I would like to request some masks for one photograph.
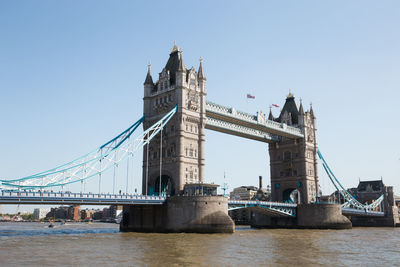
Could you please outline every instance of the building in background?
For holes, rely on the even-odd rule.
[[[268,187],[263,189],[262,176],[259,176],[259,188],[252,186],[242,186],[234,189],[230,194],[230,199],[235,200],[251,200],[270,201],[271,197],[271,193],[270,186],[266,186]],[[236,225],[249,225],[252,211],[248,208],[244,208],[242,209],[238,209],[229,211],[228,213]]]
[[[243,186],[235,188],[234,188],[232,192],[230,194],[230,199],[235,200],[251,200],[256,196],[258,188],[254,186]]]
[[[46,217],[46,215],[50,212],[50,208],[35,208],[33,214],[35,220],[40,220]]]
[[[51,220],[70,220],[79,221],[81,216],[80,213],[80,206],[78,205],[72,205],[70,206],[63,206],[49,209],[51,210],[46,214],[46,219]]]

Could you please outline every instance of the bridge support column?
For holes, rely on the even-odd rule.
[[[337,204],[301,204],[297,206],[297,224],[298,228],[315,229],[351,229],[352,227],[351,221],[343,215],[342,216],[341,205]]]
[[[283,126],[292,125],[300,128],[305,138],[293,139],[282,137],[280,141],[269,145],[271,186],[272,201],[283,202],[293,202],[305,204],[317,202],[319,189],[318,184],[317,148],[316,129],[316,118],[312,109],[305,112],[301,103],[298,110],[294,98],[294,96],[290,93],[282,110],[279,118],[274,119],[271,112],[270,118],[280,122]]]
[[[123,219],[120,226],[120,230],[126,232],[181,232],[204,233],[233,233],[235,228],[234,223],[228,215],[228,207],[227,198],[220,196],[175,196],[167,198],[167,203],[163,205],[150,205],[124,206],[123,215]]]
[[[398,209],[395,203],[394,195],[392,186],[385,186],[384,189],[383,212],[384,211],[386,216],[382,217],[358,216],[351,216],[351,219],[353,226],[376,227],[399,227],[400,223]]]
[[[352,225],[349,219],[342,215],[341,209],[341,205],[337,204],[301,204],[297,206],[296,217],[281,217],[259,213],[255,213],[253,212],[251,220],[251,226],[257,228],[283,228],[306,229],[350,229]]]

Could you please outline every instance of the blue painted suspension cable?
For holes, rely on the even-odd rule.
[[[326,168],[324,166],[326,173],[327,171],[328,177],[329,175],[328,171],[329,171],[337,183],[338,183],[342,190],[346,192],[351,198],[354,201],[358,204],[362,206],[365,206],[359,202],[349,193],[347,191],[339,181],[336,177],[332,171],[329,167],[329,166],[322,155],[319,149],[318,148],[317,154],[318,152],[318,155],[323,162],[325,164]],[[332,179],[331,180],[333,183]]]
[[[112,165],[105,169],[101,171],[75,181],[60,183],[55,182],[45,185],[35,185],[23,186],[12,184],[13,182],[17,182],[30,179],[36,179],[53,174],[59,173],[74,168],[79,167],[90,162],[107,157],[110,153],[116,149],[125,142],[144,120],[144,115],[138,121],[117,137],[121,137],[125,133],[126,133],[130,130],[127,136],[115,146],[106,154],[76,165],[57,171],[53,171],[58,169],[62,166],[65,166],[94,152],[92,152],[80,157],[75,160],[52,169],[38,174],[26,177],[20,179],[8,180],[0,180],[1,183],[5,185],[17,188],[29,189],[40,188],[44,188],[60,186],[84,181],[105,171],[112,167]],[[172,117],[177,111],[177,105],[173,109],[164,116],[156,123],[151,127],[144,132],[143,135],[144,136],[151,131],[151,135],[136,148],[139,149],[151,141],[152,138],[158,134],[165,125]],[[102,148],[111,143],[111,142],[108,142],[102,146],[98,149],[96,151]],[[161,122],[160,126],[154,130],[154,125],[156,125]],[[119,160],[122,160],[130,153],[127,153],[124,157]],[[85,170],[80,170],[76,173],[78,174],[80,173]],[[117,138],[113,138],[112,142],[113,141],[117,140]]]
[[[98,157],[79,164],[74,165],[68,168],[67,168],[57,171],[56,170],[69,165],[90,155],[93,154],[102,149],[109,144],[116,140],[124,134],[130,131],[127,137],[126,136],[122,141],[117,144],[113,149],[120,146],[123,142],[125,142],[127,138],[128,137],[132,135],[132,134],[144,120],[144,114],[142,117],[127,129],[117,136],[103,145],[90,152],[71,161],[46,171],[35,174],[21,178],[17,179],[7,180],[1,179],[0,182],[15,182],[27,180],[35,178],[39,178],[53,174],[57,173],[77,167],[98,159]]]

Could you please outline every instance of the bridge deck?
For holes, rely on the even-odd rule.
[[[53,204],[62,205],[160,205],[167,201],[165,197],[152,196],[134,195],[103,194],[81,193],[71,193],[49,192],[22,192],[2,191],[0,197],[0,204],[34,204],[49,205]]]
[[[270,143],[279,141],[279,136],[282,136],[290,138],[304,138],[304,136],[300,129],[295,127],[289,126],[285,124],[266,119],[265,117],[259,117],[236,110],[236,109],[227,107],[210,102],[206,102],[206,115],[207,119],[205,127],[213,130],[257,140]]]
[[[25,204],[48,205],[163,205],[166,201],[166,197],[140,195],[116,194],[73,193],[53,192],[1,191],[0,196],[0,204]],[[295,210],[298,204],[292,203],[271,202],[265,201],[241,200],[229,200],[227,204],[231,207],[229,210],[240,208],[253,207],[257,207],[267,209],[271,209],[275,212],[288,215],[294,215],[295,213],[289,210]],[[381,217],[385,216],[384,212],[370,211],[348,208],[342,208],[343,215],[363,216],[376,217]]]
[[[360,216],[377,217],[384,217],[385,215],[385,213],[384,212],[376,211],[372,211],[364,210],[349,208],[342,208],[342,213],[343,215],[356,216]]]

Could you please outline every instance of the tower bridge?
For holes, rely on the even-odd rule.
[[[295,227],[345,228],[352,224],[341,214],[376,217],[387,216],[386,212],[375,210],[380,204],[390,199],[390,195],[383,193],[379,201],[369,205],[362,204],[344,189],[327,164],[318,149],[317,140],[316,117],[312,108],[305,110],[301,102],[297,105],[294,95],[290,92],[278,117],[273,117],[271,110],[268,117],[261,112],[253,115],[225,106],[206,101],[206,80],[201,59],[197,72],[194,67],[187,68],[183,60],[182,52],[175,44],[170,53],[167,63],[158,75],[158,80],[154,83],[149,64],[144,84],[143,116],[126,130],[97,149],[72,161],[44,172],[17,179],[0,179],[2,191],[0,203],[70,204],[72,203],[98,205],[117,204],[124,205],[124,218],[120,230],[149,231],[185,231],[228,232],[233,231],[233,223],[227,214],[228,209],[251,208],[257,211],[263,210],[262,214],[255,218],[256,225]],[[184,195],[185,186],[196,184],[205,187],[204,169],[205,165],[205,129],[211,130],[267,143],[269,148],[272,202],[242,202],[228,201],[224,196],[196,195]],[[103,172],[114,169],[113,185],[116,180],[116,169],[123,160],[130,160],[141,148],[143,152],[142,179],[142,194],[101,194]],[[346,206],[327,204],[317,204],[320,195],[318,183],[318,156],[322,160],[324,169],[333,183],[346,200]],[[98,178],[99,184],[99,194],[75,193],[51,193],[42,191],[48,188],[60,188],[72,183],[80,183],[83,189],[86,180]],[[298,195],[297,203],[288,204],[294,191]],[[134,138],[136,131],[142,123],[143,133]]]
[[[204,174],[205,158],[204,153],[205,129],[207,129],[268,143],[270,156],[272,196],[272,201],[289,201],[289,197],[292,191],[299,190],[301,203],[308,203],[317,201],[318,191],[316,120],[311,106],[309,111],[305,111],[302,103],[298,106],[292,93],[288,95],[279,117],[274,118],[271,111],[268,117],[261,112],[256,115],[252,115],[232,108],[206,101],[207,90],[206,85],[206,79],[201,60],[198,70],[186,67],[181,50],[175,44],[165,66],[158,75],[158,80],[154,83],[149,65],[144,84],[144,118],[143,126],[145,130],[156,121],[168,110],[177,105],[177,113],[162,134],[143,151],[143,194],[164,191],[171,195],[183,190],[183,186],[187,183],[193,183],[204,182]],[[159,146],[160,142],[164,142],[164,147],[161,152],[164,159],[162,165],[162,171],[160,175],[160,155]],[[164,187],[160,189],[159,180]]]

